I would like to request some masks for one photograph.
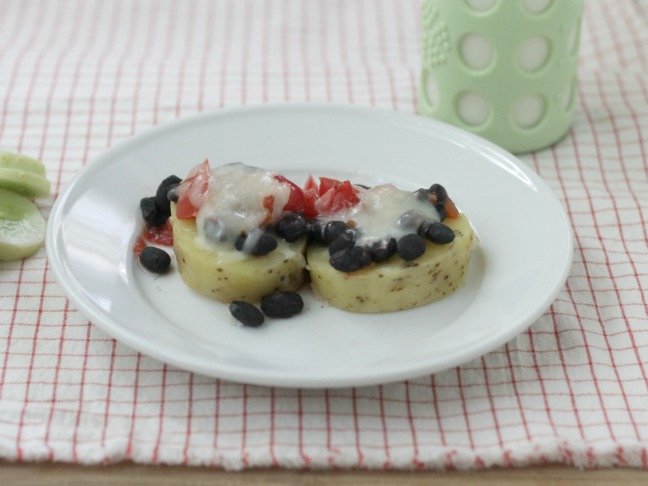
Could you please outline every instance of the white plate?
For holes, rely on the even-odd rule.
[[[109,149],[82,172],[56,201],[49,219],[46,245],[51,267],[73,303],[98,327],[136,350],[176,366],[202,374],[245,383],[293,387],[334,387],[370,385],[416,377],[456,366],[492,350],[525,329],[548,308],[563,285],[572,261],[572,240],[569,222],[559,202],[540,178],[512,155],[481,139],[456,128],[416,116],[366,108],[319,105],[276,105],[226,110],[185,119],[147,131]],[[182,283],[177,270],[157,277],[142,270],[133,256],[132,244],[142,225],[138,210],[140,198],[154,194],[159,181],[172,173],[184,178],[190,168],[208,157],[214,166],[236,160],[277,171],[300,183],[310,174],[347,178],[357,183],[372,184],[390,182],[411,190],[437,182],[444,185],[459,208],[467,214],[481,241],[474,254],[466,285],[447,299],[418,309],[377,315],[352,314],[329,307],[305,291],[306,308],[302,314],[289,320],[270,320],[260,329],[238,327],[228,312],[227,306],[194,293]]]

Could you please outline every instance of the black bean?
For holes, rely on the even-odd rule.
[[[180,184],[177,184],[170,186],[168,191],[167,192],[167,199],[171,202],[175,202],[177,203],[179,197],[178,192],[177,190]]]
[[[397,249],[397,243],[395,239],[391,238],[389,239],[379,240],[375,242],[370,246],[370,250],[372,261],[376,262],[380,262],[386,260],[395,254]]]
[[[425,221],[425,217],[420,211],[416,210],[409,210],[402,215],[397,222],[398,226],[402,228],[416,233]]]
[[[170,268],[171,259],[168,253],[159,248],[148,246],[139,254],[139,260],[143,267],[152,272],[160,274],[164,273]]]
[[[354,247],[341,250],[331,255],[329,261],[332,267],[343,272],[351,272],[359,270],[371,264],[371,256],[369,251],[366,247],[358,246],[354,246]]]
[[[404,261],[409,261],[415,260],[424,254],[426,249],[425,242],[418,234],[411,233],[413,234],[408,234],[397,240],[397,253]]]
[[[243,232],[236,238],[234,246],[239,251],[245,251],[254,256],[262,256],[267,254],[276,249],[278,245],[277,239],[273,236],[267,233],[264,233],[258,230],[258,234],[256,231],[249,235],[247,233]],[[247,242],[248,238],[253,238],[253,241],[249,243]]]
[[[453,230],[449,227],[439,222],[436,222],[429,225],[425,230],[424,236],[432,242],[442,244],[446,244],[452,242],[455,238],[455,234]]]
[[[147,197],[140,200],[140,208],[142,216],[145,222],[151,226],[159,226],[165,223],[168,219],[170,214],[158,206],[155,197]]]
[[[277,235],[289,243],[299,240],[307,231],[307,223],[304,217],[301,215],[293,213],[288,213],[281,218],[277,223],[275,229]]]
[[[261,301],[261,309],[266,316],[276,318],[288,318],[297,314],[303,310],[304,304],[303,300],[300,294],[290,291],[280,291],[263,297]]]
[[[235,240],[234,247],[235,245],[236,250],[241,251],[243,251],[244,245],[247,238],[247,233],[243,232],[241,232],[237,237]]]
[[[440,221],[444,221],[446,218],[447,217],[445,208],[443,203],[439,204],[438,202],[435,206],[435,208],[437,211],[439,215]]]
[[[329,221],[323,228],[322,234],[325,243],[329,244],[334,241],[337,237],[345,231],[348,227],[346,223],[342,221]]]
[[[331,255],[336,252],[344,249],[353,247],[357,235],[356,230],[348,229],[343,232],[334,240],[330,243],[329,248],[329,254]]]
[[[205,236],[208,240],[216,242],[221,242],[227,240],[227,235],[225,230],[222,226],[217,219],[209,218],[205,220],[203,228]]]
[[[175,175],[171,175],[163,180],[158,187],[155,198],[156,204],[161,208],[167,212],[171,211],[170,210],[170,202],[167,196],[168,192],[171,187],[180,183],[181,179]]]
[[[448,198],[448,195],[446,190],[442,185],[438,184],[434,184],[428,189],[429,193],[436,195],[437,202],[442,203]]]
[[[260,256],[265,255],[276,249],[278,245],[277,239],[273,236],[266,233],[262,233],[258,238],[252,247],[250,251],[251,255],[256,256]]]
[[[429,201],[429,192],[428,190],[424,188],[420,188],[413,193],[415,197],[419,200],[424,201]]]
[[[252,304],[241,300],[236,300],[229,304],[229,310],[233,317],[239,321],[245,326],[250,327],[258,327],[262,325],[265,319],[263,313],[256,307]]]
[[[308,223],[307,230],[307,234],[310,241],[315,242],[323,242],[322,229],[321,222],[317,221],[312,221]]]

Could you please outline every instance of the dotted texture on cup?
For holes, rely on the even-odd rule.
[[[491,109],[488,102],[484,96],[476,92],[462,92],[457,99],[457,115],[460,120],[467,125],[474,127],[483,125],[489,118],[491,113]]]
[[[546,64],[550,57],[551,51],[550,43],[548,39],[542,36],[536,36],[527,39],[521,43],[517,51],[516,61],[522,70],[529,72],[537,71],[543,67]]]
[[[439,16],[438,8],[429,0],[423,4],[422,13],[423,34],[422,32],[423,62],[429,68],[445,63],[447,59],[447,55],[450,49],[449,36],[445,22]]]
[[[494,57],[494,48],[491,41],[487,38],[481,35],[472,33],[466,35],[461,39],[459,48],[462,60],[468,68],[479,71],[486,69],[492,64]]]
[[[478,12],[485,12],[490,10],[494,7],[498,0],[466,0],[466,3],[474,10]]]
[[[554,0],[522,0],[522,3],[527,11],[533,14],[539,14],[544,12],[550,7]],[[566,1],[562,0],[560,1]]]
[[[584,0],[424,0],[424,54],[419,99],[421,113],[462,127],[488,139],[516,153],[523,153],[545,147],[556,141],[565,134],[571,122],[574,108],[578,101],[576,71]]]

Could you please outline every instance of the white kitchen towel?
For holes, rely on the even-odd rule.
[[[648,1],[644,0],[599,0],[586,2],[582,35],[578,106],[571,133],[556,146],[521,158],[550,184],[571,218],[576,244],[571,275],[553,305],[526,331],[493,352],[457,368],[401,383],[341,390],[294,390],[235,384],[182,371],[142,355],[111,339],[80,314],[54,279],[43,250],[23,262],[0,263],[0,457],[13,460],[48,460],[98,464],[129,459],[142,463],[203,464],[236,469],[255,466],[405,468],[477,468],[558,462],[586,467],[625,465],[648,468],[648,318],[646,290],[648,286]],[[415,0],[105,0],[0,0],[0,146],[43,160],[55,195],[38,203],[46,216],[59,192],[83,166],[108,147],[148,127],[191,114],[235,106],[278,101],[315,101],[376,106],[404,112],[416,112],[420,49],[419,2]]]

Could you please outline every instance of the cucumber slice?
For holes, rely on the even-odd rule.
[[[0,261],[7,261],[23,259],[36,253],[44,241],[46,228],[46,223],[35,204],[25,197],[11,191],[0,189]]]
[[[29,198],[34,198],[47,197],[50,193],[50,183],[44,176],[18,169],[12,168],[0,168],[0,189],[6,189],[12,191]]]
[[[44,164],[41,162],[25,155],[6,151],[0,151],[0,168],[16,169],[36,174],[45,177],[46,173]]]

